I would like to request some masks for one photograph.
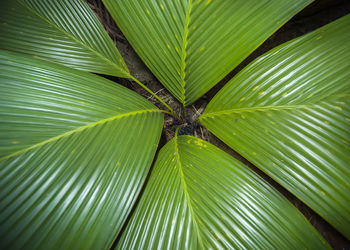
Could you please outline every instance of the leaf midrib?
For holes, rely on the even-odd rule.
[[[271,106],[255,107],[241,108],[231,109],[207,113],[205,113],[200,117],[203,118],[209,117],[211,116],[215,116],[226,115],[234,113],[254,112],[255,111],[264,111],[281,110],[298,109],[309,108],[313,106],[311,105],[278,105],[274,106]]]
[[[189,24],[190,19],[190,15],[192,7],[192,0],[189,0],[188,3],[186,14],[186,18],[184,27],[183,40],[181,58],[181,85],[182,91],[181,93],[183,105],[184,107],[186,104],[185,86],[186,84],[185,80],[186,74],[186,59],[187,55],[186,51],[188,42]]]
[[[291,105],[278,105],[262,106],[258,106],[243,108],[237,108],[211,112],[202,114],[200,118],[200,119],[214,116],[227,115],[234,113],[240,113],[249,112],[262,111],[260,112],[269,111],[289,110],[302,109],[308,109],[315,108],[318,106],[320,106],[320,102],[324,101],[329,98],[328,97],[332,96],[333,98],[336,97],[340,98],[343,97],[350,97],[350,95],[346,93],[342,94],[339,94],[335,95],[331,94],[319,99],[318,101],[311,103],[307,104]]]
[[[48,19],[43,16],[39,13],[33,9],[24,2],[20,0],[16,0],[17,2],[26,8],[31,12],[46,22],[50,25],[70,38],[74,41],[82,46],[95,54],[103,60],[107,62],[107,63],[111,65],[118,70],[122,72],[128,76],[131,74],[125,70],[126,69],[120,67],[109,59],[96,50],[93,49],[89,46],[81,41],[71,34],[60,27],[53,23]]]
[[[1,158],[0,157],[0,162],[19,155],[27,152],[34,149],[45,145],[52,142],[56,141],[60,139],[85,130],[107,122],[126,117],[140,114],[148,112],[163,112],[162,110],[158,109],[146,109],[144,110],[139,110],[113,116],[108,118],[91,123],[66,132],[62,134],[52,137],[44,141],[35,144],[8,155]]]
[[[187,189],[187,185],[185,180],[181,162],[180,157],[178,146],[178,140],[177,142],[178,137],[177,132],[174,139],[175,143],[175,147],[176,157],[178,163],[178,167],[181,180],[187,203],[187,205],[190,211],[191,216],[195,229],[197,233],[199,243],[201,247],[201,249],[205,249],[204,246],[199,229],[198,224],[196,220],[196,216],[194,212],[190,197],[189,198],[189,193]]]

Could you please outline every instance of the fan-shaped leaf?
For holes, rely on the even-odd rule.
[[[248,1],[244,0],[229,1],[219,0],[192,0],[170,1],[162,0],[148,1],[136,0],[132,1],[126,0],[103,0],[106,6],[131,44],[142,59],[155,75],[172,94],[185,105],[190,104],[200,97],[236,66],[270,35],[302,8],[313,0],[252,0]]]
[[[82,0],[77,0],[73,1],[67,0],[13,0],[9,1],[3,1],[0,10],[0,48],[13,51],[37,56],[74,68],[87,71],[122,77],[128,77],[128,70],[119,52],[110,38],[88,5]]]
[[[350,14],[337,21],[302,37],[278,47],[259,58],[230,81],[211,101],[200,120],[206,126],[217,136],[301,199],[350,239],[350,171],[349,167],[350,157],[349,145],[350,141],[350,108],[349,104],[350,90]]]
[[[136,198],[150,166],[156,149],[162,127],[162,115],[158,109],[149,102],[131,91],[114,83],[89,73],[82,72],[44,61],[2,51],[0,55],[0,233],[0,249],[38,248],[47,249],[57,248],[64,249],[99,249],[108,248],[124,222]]]
[[[321,249],[326,248],[327,244],[317,232],[297,210],[281,195],[244,165],[222,151],[210,144],[197,138],[189,136],[176,137],[162,148],[158,157],[146,188],[131,220],[117,247],[124,249],[256,249],[296,249],[309,248]]]

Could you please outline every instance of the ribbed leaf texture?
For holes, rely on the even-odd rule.
[[[209,143],[191,136],[180,136],[173,139],[164,146],[160,152],[146,188],[132,218],[117,247],[119,249],[302,249],[306,248],[323,249],[328,248],[327,244],[316,231],[298,211],[282,196],[257,175],[241,163]]]
[[[302,200],[350,239],[350,167],[349,133],[350,111],[349,101],[350,93],[350,14],[315,31],[280,46],[257,59],[229,82],[210,102],[200,120],[211,131],[222,140]]]
[[[223,0],[186,0],[176,1],[158,0],[150,1],[136,0],[132,1],[126,0],[102,0],[127,38],[143,61],[168,90],[180,101],[185,105],[191,104],[205,93],[235,67],[268,37],[297,12],[313,0],[252,0],[248,1],[244,0],[229,1]]]
[[[156,150],[162,128],[163,116],[155,106],[128,89],[95,75],[67,68],[59,65],[17,54],[1,51],[0,56],[0,234],[0,249],[17,249],[21,248],[40,249],[107,249],[112,243],[125,220],[145,179]]]
[[[119,52],[99,21],[87,4],[82,0],[62,0],[58,1],[54,0],[2,0],[0,11],[0,48],[17,52],[38,56],[73,68],[91,72],[106,74],[121,77],[128,77],[129,72]]]

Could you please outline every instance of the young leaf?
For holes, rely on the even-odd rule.
[[[219,0],[192,0],[170,1],[162,0],[150,1],[136,0],[132,1],[126,0],[102,0],[129,41],[144,62],[169,91],[181,102],[185,105],[191,104],[205,93],[254,50],[259,45],[296,13],[313,0],[252,0],[248,1],[244,0],[227,1]]]
[[[298,249],[310,248],[319,249],[328,248],[327,244],[317,232],[298,211],[287,200],[247,167],[211,144],[197,138],[189,136],[180,136],[173,139],[164,146],[160,152],[146,188],[132,218],[116,248],[121,249],[289,249],[293,248]]]
[[[54,0],[13,0],[9,1],[3,1],[0,10],[0,48],[8,50],[33,55],[65,65],[76,69],[122,77],[129,77],[129,72],[119,52],[110,38],[88,5],[82,0],[77,0],[73,1],[65,0],[58,1]]]
[[[125,88],[95,75],[67,68],[59,65],[13,53],[1,51],[0,56],[0,192],[0,249],[40,248],[45,249],[59,248],[66,249],[105,249],[109,247],[123,224],[135,200],[144,181],[156,150],[162,128],[163,117],[159,110],[151,103]]]
[[[350,14],[311,33],[280,46],[259,58],[230,81],[214,98],[209,104],[200,120],[212,132],[230,146],[302,200],[350,239],[350,168],[349,134],[350,110],[349,102],[350,92]]]

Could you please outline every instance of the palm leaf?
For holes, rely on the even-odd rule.
[[[0,249],[16,249],[28,247],[32,249],[101,249],[109,247],[123,224],[135,200],[144,181],[156,150],[162,128],[162,114],[154,105],[126,88],[97,76],[33,58],[8,52],[0,51],[0,60],[0,162]]]
[[[0,48],[4,49],[36,56],[62,64],[76,69],[122,77],[129,77],[129,72],[119,52],[110,38],[88,5],[82,0],[62,0],[58,1],[54,0],[13,0],[9,1],[3,1],[0,10]]]
[[[313,0],[307,0],[282,1],[278,0],[253,0],[219,1],[204,0],[168,1],[164,0],[148,1],[137,0],[133,1],[125,0],[102,0],[127,38],[141,58],[154,74],[173,95],[185,105],[191,104],[205,93],[246,57],[268,37],[296,13]]]
[[[311,33],[280,46],[259,58],[230,81],[214,98],[209,104],[200,120],[205,126],[226,143],[245,157],[302,200],[350,239],[350,165],[349,134],[350,108],[349,104],[350,90],[350,14]]]
[[[164,146],[160,152],[145,190],[133,216],[116,248],[121,249],[289,249],[293,248],[297,249],[308,248],[322,249],[327,248],[327,244],[316,231],[298,211],[282,196],[258,176],[240,162],[207,142],[191,136],[180,136],[173,139]]]

